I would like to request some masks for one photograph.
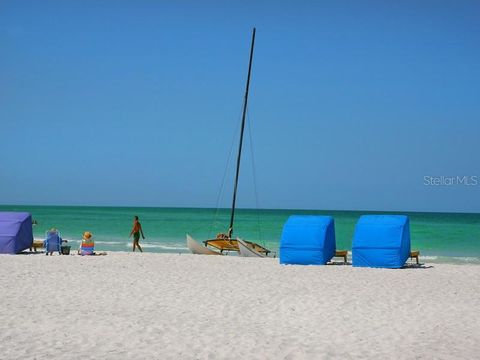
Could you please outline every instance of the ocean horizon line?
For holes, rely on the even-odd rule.
[[[394,213],[425,214],[445,214],[476,215],[480,215],[480,212],[445,211],[431,211],[409,210],[379,210],[357,209],[326,209],[304,208],[267,208],[236,207],[236,211],[301,211],[324,212],[344,212],[359,213],[363,212],[368,213],[379,213],[383,214]],[[34,208],[41,207],[70,208],[104,208],[127,209],[165,209],[169,210],[173,209],[212,210],[217,210],[228,211],[232,209],[229,207],[221,207],[217,208],[213,207],[189,206],[147,206],[111,205],[76,205],[54,204],[0,204],[0,207],[30,207]]]

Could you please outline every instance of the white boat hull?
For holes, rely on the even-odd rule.
[[[191,236],[187,234],[186,236],[187,240],[187,246],[190,251],[194,254],[201,255],[224,255],[219,252],[215,251],[214,251],[202,245],[191,237]]]
[[[244,241],[237,237],[237,241],[239,249],[239,255],[242,257],[258,257],[263,258],[268,257],[264,254],[262,254],[253,249],[247,245]]]

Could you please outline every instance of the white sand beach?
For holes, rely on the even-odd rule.
[[[148,253],[112,253],[102,257],[26,255],[0,255],[1,286],[0,305],[0,358],[7,359],[328,359],[336,358],[417,359],[474,359],[480,352],[480,266],[435,264],[428,268],[395,270],[356,268],[349,266],[280,266],[277,259],[260,259]]]

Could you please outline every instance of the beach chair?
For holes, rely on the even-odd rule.
[[[43,245],[44,245],[45,251],[47,256],[50,253],[51,256],[54,252],[59,252],[60,255],[61,253],[61,249],[62,241],[63,241],[58,231],[56,230],[51,230],[46,233],[46,238]]]
[[[37,248],[38,249],[44,248],[45,242],[44,240],[34,240],[30,249],[30,251],[31,251],[37,252]]]
[[[416,251],[411,251],[410,254],[410,259],[414,259],[416,260],[416,264],[419,264],[419,259],[420,251],[418,250],[414,250]]]
[[[334,257],[339,257],[343,258],[344,263],[346,264],[347,262],[348,250],[336,250],[335,253]]]

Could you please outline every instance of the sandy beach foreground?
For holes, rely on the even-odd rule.
[[[318,267],[280,266],[277,260],[167,254],[112,253],[103,257],[57,256],[32,255],[0,256],[1,285],[0,306],[0,359],[94,359],[329,359],[333,358],[458,359],[477,358],[480,350],[480,266],[436,264],[424,269],[387,270],[331,266]]]

